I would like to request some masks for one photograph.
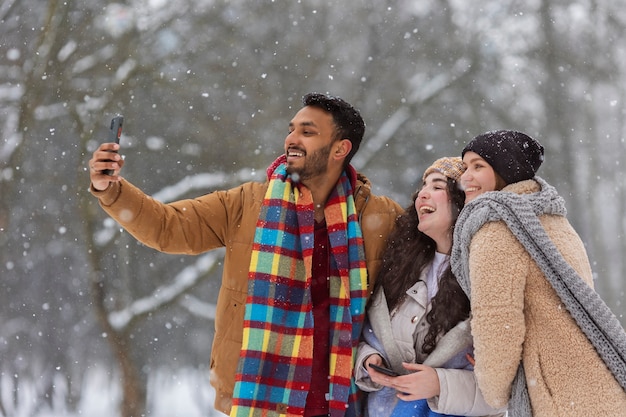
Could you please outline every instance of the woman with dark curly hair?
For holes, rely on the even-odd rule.
[[[367,309],[367,320],[358,352],[355,370],[357,385],[368,394],[367,415],[371,417],[456,415],[462,416],[502,415],[506,409],[494,409],[485,403],[477,386],[469,356],[473,349],[469,326],[470,302],[450,270],[449,259],[455,222],[464,204],[465,195],[457,183],[463,171],[461,158],[440,158],[424,172],[420,189],[413,196],[413,202],[397,220],[395,229],[389,237],[382,268],[378,276]],[[393,376],[373,369],[371,365],[387,368],[399,376]]]

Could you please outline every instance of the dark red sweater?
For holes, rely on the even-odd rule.
[[[306,408],[304,415],[306,417],[325,415],[329,412],[327,396],[329,389],[330,324],[329,305],[329,246],[327,229],[325,221],[320,223],[315,222],[314,243],[311,291],[312,297],[314,328],[314,340],[311,387],[307,397]]]

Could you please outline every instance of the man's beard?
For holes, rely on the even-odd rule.
[[[328,160],[332,147],[332,143],[318,150],[311,154],[310,156],[307,154],[304,166],[301,168],[287,167],[287,173],[293,175],[297,175],[300,182],[305,181],[319,175],[326,173],[327,169]]]

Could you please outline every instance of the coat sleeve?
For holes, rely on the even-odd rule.
[[[373,382],[370,378],[364,366],[365,360],[372,354],[379,354],[381,353],[365,342],[361,342],[358,348],[354,372],[356,385],[362,390],[366,392],[371,392],[381,390],[383,386]]]
[[[428,405],[432,411],[443,414],[470,416],[487,416],[504,415],[506,407],[498,408],[494,408],[487,404],[481,392],[478,387],[474,372],[470,370],[435,368],[440,382],[440,395],[428,400]]]
[[[472,315],[471,324],[475,350],[475,374],[481,391],[488,404],[494,407],[505,407],[509,399],[512,383],[521,360],[522,348],[525,336],[524,297],[526,281],[532,260],[529,255],[503,222],[492,222],[484,225],[475,235],[470,245],[469,268],[472,295],[471,304]]]
[[[219,247],[225,246],[228,234],[228,228],[242,221],[244,206],[254,206],[254,196],[252,182],[227,191],[218,191],[193,199],[182,200],[166,204],[158,201],[147,195],[125,179],[118,183],[114,183],[105,191],[90,190],[99,200],[101,207],[127,231],[143,244],[163,252],[185,254],[196,254]]]

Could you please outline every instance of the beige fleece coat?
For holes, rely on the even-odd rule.
[[[500,407],[507,403],[519,361],[523,361],[533,413],[536,417],[555,417],[626,416],[626,394],[603,363],[591,344],[576,324],[536,264],[502,221],[485,224],[473,237],[470,247],[469,268],[472,292],[471,307],[473,316],[471,322],[475,348],[475,374],[484,397],[491,406]],[[591,270],[583,243],[566,218],[552,215],[542,215],[540,219],[549,236],[567,261],[589,285],[593,286]],[[537,192],[540,186],[533,179],[510,185],[503,190],[519,193]]]

